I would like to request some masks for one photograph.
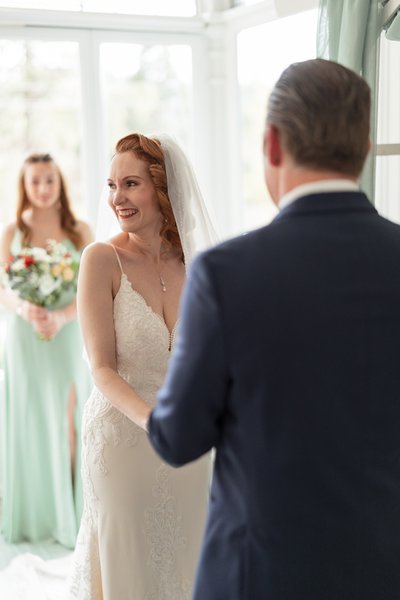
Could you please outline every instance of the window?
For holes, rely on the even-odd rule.
[[[378,108],[377,139],[378,146],[377,150],[375,200],[378,211],[388,218],[400,223],[400,170],[399,166],[400,156],[400,115],[399,111],[400,101],[400,90],[396,75],[400,70],[400,44],[396,41],[386,39],[385,34],[382,32],[380,50],[380,66]]]
[[[192,67],[192,48],[189,42],[170,43],[171,37],[140,34],[141,43],[107,41],[116,39],[131,40],[133,34],[105,32],[82,32],[62,29],[49,31],[39,30],[44,37],[52,36],[63,41],[35,39],[36,32],[29,32],[33,39],[0,39],[0,132],[7,157],[0,162],[0,197],[4,199],[0,205],[0,225],[15,218],[18,173],[25,157],[32,152],[48,152],[52,154],[65,175],[74,209],[79,216],[96,223],[97,207],[110,156],[117,140],[133,130],[148,133],[167,132],[177,138],[190,154],[194,154]]]
[[[316,46],[317,10],[312,10],[243,30],[238,36],[238,76],[241,108],[240,113],[243,183],[243,230],[249,230],[269,222],[276,213],[276,209],[268,197],[264,181],[262,159],[262,135],[266,113],[267,96],[283,70],[292,62],[316,58]]]
[[[192,142],[192,51],[188,45],[150,45],[127,43],[101,43],[100,59],[107,125],[107,136],[111,150],[118,139],[129,132],[140,131],[147,133],[165,132],[174,136],[188,148]]]
[[[0,133],[3,148],[8,148],[0,163],[0,223],[14,218],[17,192],[17,175],[24,159],[30,152],[48,152],[52,154],[66,176],[71,197],[75,206],[81,204],[80,139],[81,116],[79,74],[79,49],[77,43],[68,41],[12,40],[1,39],[0,44]]]
[[[70,11],[78,11],[108,13],[120,13],[134,15],[157,15],[190,17],[196,14],[196,0],[111,0],[8,0],[0,0],[0,6],[10,8],[43,9]]]
[[[258,4],[263,0],[234,0],[234,5],[237,6],[245,5],[246,6],[257,4]]]
[[[143,0],[113,0],[111,3],[110,0],[81,0],[82,10],[86,11],[122,13],[127,14],[169,16],[176,16],[189,17],[196,15],[196,4],[195,0],[146,0],[144,3]]]

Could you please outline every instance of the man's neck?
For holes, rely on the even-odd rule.
[[[359,191],[358,183],[353,179],[342,178],[324,179],[319,178],[318,180],[312,180],[294,187],[287,193],[280,197],[278,206],[280,210],[291,204],[299,198],[305,196],[312,194],[321,194],[337,192],[352,192]]]
[[[357,177],[333,171],[323,171],[307,169],[303,167],[292,168],[283,170],[282,175],[279,181],[279,198],[281,198],[285,195],[301,185],[312,183],[316,183],[320,181],[333,180],[338,180],[351,181],[357,184]]]

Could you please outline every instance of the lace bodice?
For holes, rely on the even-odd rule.
[[[132,286],[125,273],[121,273],[120,287],[114,299],[114,323],[116,344],[117,368],[120,375],[150,406],[154,406],[157,392],[164,380],[168,362],[174,342],[175,329],[170,333],[164,320],[149,306],[141,295]],[[99,471],[105,475],[108,469],[104,456],[104,450],[107,445],[118,446],[122,441],[125,446],[135,445],[141,437],[146,437],[145,432],[131,421],[109,402],[101,392],[95,388],[85,407],[83,418],[83,455],[90,453],[95,454],[95,462]],[[92,500],[88,505],[92,511],[96,505],[91,476],[88,470],[83,476],[88,487],[87,491]],[[89,462],[84,455],[83,470]]]
[[[114,322],[116,337],[117,367],[120,374],[135,390],[145,401],[152,405],[154,404],[156,391],[160,388],[165,376],[171,348],[174,341],[175,327],[171,334],[163,318],[152,309],[138,292],[134,290],[126,275],[122,273],[120,287],[114,301]]]

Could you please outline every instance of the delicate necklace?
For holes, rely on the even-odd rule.
[[[167,291],[166,285],[164,280],[161,274],[160,270],[160,266],[158,263],[156,267],[162,291],[165,292]]]
[[[164,280],[160,273],[159,274],[159,278],[161,286],[163,292],[166,292],[167,290]]]
[[[165,282],[161,274],[161,270],[160,266],[161,258],[159,257],[157,262],[155,265],[159,279],[162,291],[163,292],[165,293],[167,290]]]

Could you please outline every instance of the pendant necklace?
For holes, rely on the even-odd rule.
[[[166,286],[164,280],[159,272],[159,278],[161,286],[162,291],[165,292],[167,291]]]
[[[156,266],[157,273],[159,278],[159,280],[161,287],[163,293],[165,293],[167,290],[165,282],[161,274],[160,261],[161,263],[161,256],[159,256],[155,266]]]
[[[162,291],[163,292],[165,293],[167,290],[165,282],[161,274],[160,269],[159,262],[156,267],[158,276]]]

